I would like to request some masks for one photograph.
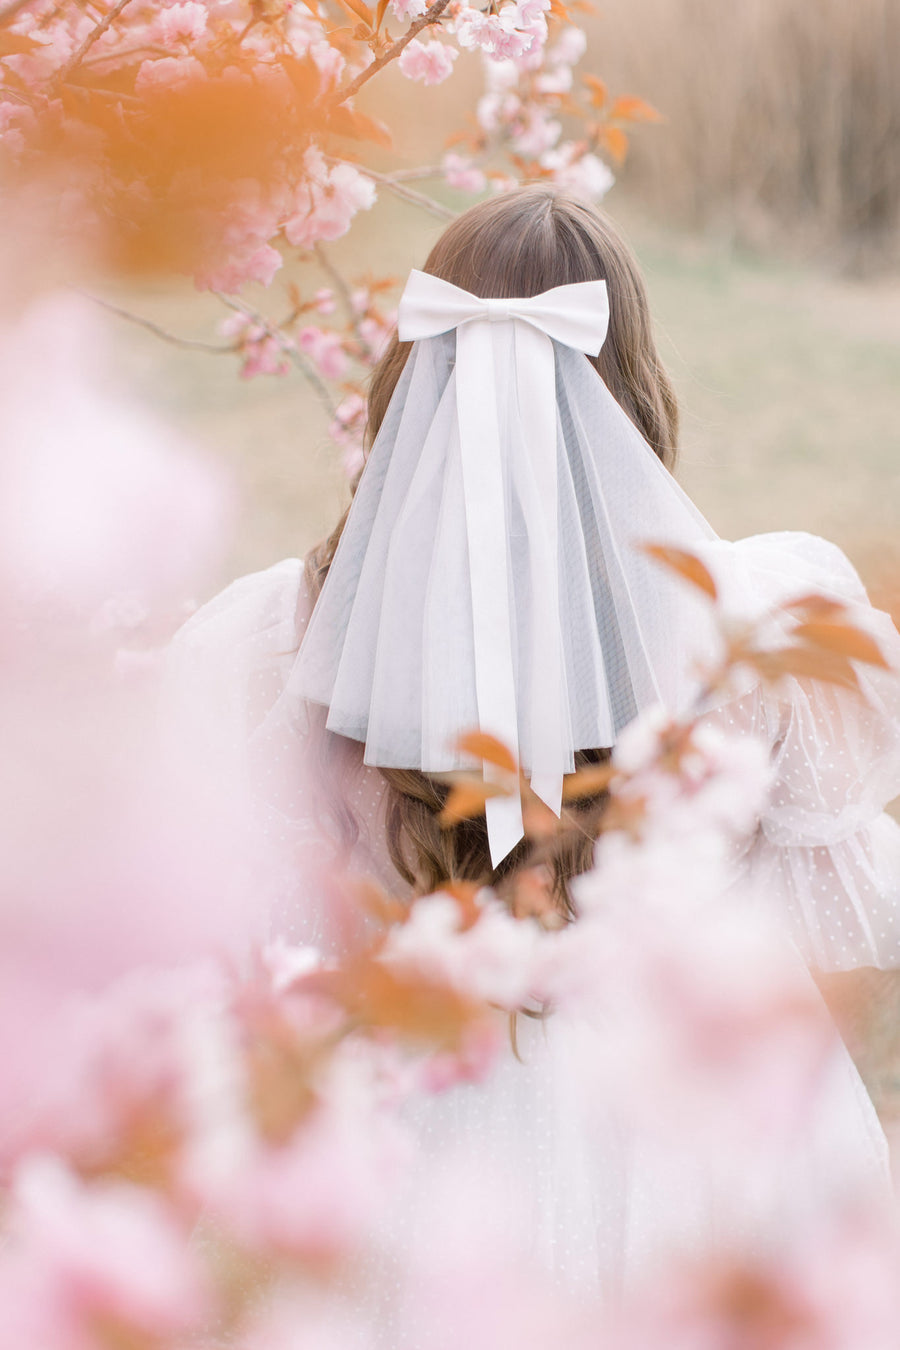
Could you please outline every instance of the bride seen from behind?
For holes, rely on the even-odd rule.
[[[272,891],[271,932],[338,953],[349,938],[333,878],[342,872],[368,874],[395,895],[426,895],[449,883],[470,882],[510,896],[522,871],[541,874],[560,919],[578,921],[578,876],[590,868],[604,804],[602,792],[574,804],[553,840],[528,838],[518,801],[491,796],[482,815],[449,825],[442,819],[451,775],[472,763],[457,741],[475,727],[510,746],[539,800],[559,815],[565,779],[581,767],[606,762],[635,716],[660,703],[673,716],[693,706],[701,686],[696,667],[715,658],[718,639],[709,607],[637,547],[651,540],[694,553],[708,570],[730,619],[749,621],[813,591],[846,608],[900,669],[900,641],[888,617],[873,611],[851,563],[827,541],[797,532],[721,541],[670,475],[677,447],[678,405],[655,346],[645,288],[635,259],[607,216],[561,191],[539,184],[481,202],[450,225],[403,295],[399,331],[371,378],[367,459],[350,507],[329,538],[310,553],[236,582],[189,621],[174,642],[168,682],[177,699],[206,703],[214,754],[236,755],[254,779],[264,826],[284,851],[285,866]],[[765,896],[788,944],[818,972],[900,965],[900,830],[882,811],[900,789],[900,690],[893,670],[857,666],[862,695],[812,678],[789,676],[772,685],[750,675],[707,707],[706,724],[765,745],[772,777],[768,800],[730,859],[732,881]],[[477,1134],[527,1116],[555,1052],[535,1043],[531,1063],[506,1065],[501,1082],[453,1105],[427,1131]],[[594,1159],[606,1200],[583,1204],[578,1222],[609,1230],[594,1237],[619,1270],[638,1153],[629,1162]],[[842,1110],[847,1147],[880,1151],[877,1125],[847,1062]],[[541,1112],[532,1112],[530,1149],[559,1148],[558,1136],[539,1139]]]

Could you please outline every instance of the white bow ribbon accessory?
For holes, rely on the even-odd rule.
[[[540,798],[559,813],[564,775],[574,768],[577,749],[610,747],[637,712],[657,702],[679,710],[696,696],[695,660],[709,658],[718,640],[704,600],[667,576],[635,545],[650,538],[689,550],[716,536],[584,356],[600,352],[609,322],[604,282],[569,284],[531,298],[481,299],[430,275],[413,272],[400,304],[399,337],[414,341],[373,446],[288,682],[298,719],[309,701],[325,706],[329,731],[365,743],[365,764],[443,774],[470,762],[456,744],[461,732],[478,727],[502,740],[517,757]],[[519,794],[487,801],[491,859],[497,865],[524,835]]]
[[[530,773],[532,790],[559,816],[564,779],[571,757],[559,600],[559,551],[557,489],[557,402],[553,340],[593,357],[599,354],[606,336],[609,317],[606,284],[599,280],[561,286],[530,298],[482,299],[432,275],[413,270],[399,305],[398,334],[402,341],[419,341],[456,329],[456,397],[474,633],[475,682],[479,729],[500,739],[518,760],[520,742],[515,670],[515,617],[511,609],[507,537],[510,527],[501,441],[502,401],[510,396],[499,380],[506,368],[498,344],[514,340],[516,392],[524,441],[511,451],[528,458],[530,490],[521,497],[534,609],[526,624],[530,637]],[[524,835],[520,798],[496,797],[487,802],[487,820],[492,862],[495,867]]]

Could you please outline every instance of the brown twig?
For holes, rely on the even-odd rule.
[[[393,183],[403,183],[413,181],[419,181],[442,176],[443,171],[440,165],[433,165],[414,168],[402,170],[396,170],[387,176]]]
[[[81,64],[86,67],[90,67],[144,53],[159,56],[168,56],[169,52],[166,48],[159,45],[149,43],[134,45],[130,47],[120,48],[94,56],[88,59],[84,59]]]
[[[314,246],[314,252],[321,268],[326,274],[334,287],[338,292],[348,320],[358,337],[358,319],[353,304],[350,289],[345,279],[331,261],[321,243],[317,242]]]
[[[33,107],[36,101],[34,97],[27,94],[23,91],[14,89],[6,85],[0,84],[0,93],[4,98],[19,102],[28,107]]]
[[[185,349],[204,351],[213,354],[235,353],[238,349],[238,344],[215,344],[196,339],[184,338],[172,333],[148,319],[118,306],[107,300],[87,292],[79,292],[93,302],[110,312],[143,328],[169,343]]]
[[[77,70],[87,53],[98,39],[103,35],[132,0],[116,0],[115,4],[91,31],[71,58],[56,73],[54,79],[56,83],[65,82]]]
[[[437,22],[449,4],[451,0],[435,0],[425,13],[415,20],[406,33],[353,79],[336,91],[327,101],[326,107],[336,107],[355,95],[362,86],[388,64],[397,58],[405,48],[424,28]]]
[[[362,164],[325,156],[326,162],[334,164],[349,164],[363,175],[394,193],[398,197],[425,210],[440,220],[449,221],[456,219],[458,213],[434,199],[407,186],[390,175],[382,174]]]

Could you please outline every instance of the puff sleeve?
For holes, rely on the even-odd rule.
[[[771,748],[773,783],[768,805],[744,862],[755,889],[781,908],[792,937],[811,966],[830,972],[870,965],[884,969],[900,967],[900,826],[883,810],[900,792],[900,637],[889,617],[872,608],[856,571],[836,546],[807,534],[759,535],[730,545],[718,540],[708,550],[726,610],[753,618],[780,602],[815,591],[848,605],[852,621],[873,635],[892,670],[857,664],[861,695],[843,687],[807,679],[787,678],[772,688],[743,695],[730,712],[727,720],[767,739]]]

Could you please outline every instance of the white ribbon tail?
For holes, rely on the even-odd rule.
[[[465,499],[474,642],[475,682],[480,730],[500,739],[518,761],[518,739],[507,550],[506,500],[496,395],[493,326],[484,318],[462,324],[457,330],[457,407]],[[516,795],[488,799],[486,817],[492,864],[495,868],[519,841],[524,832],[520,797]],[[486,763],[485,778],[497,778]]]

